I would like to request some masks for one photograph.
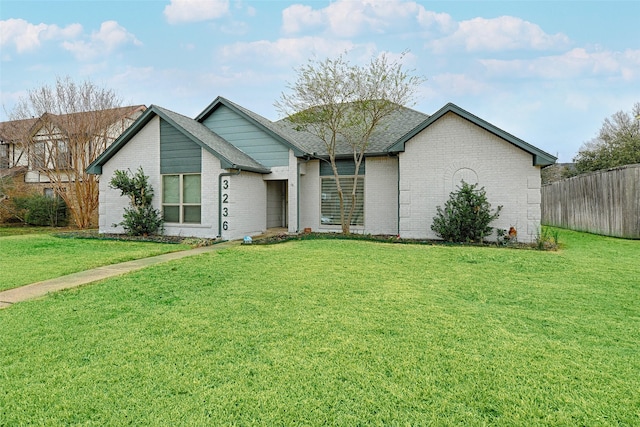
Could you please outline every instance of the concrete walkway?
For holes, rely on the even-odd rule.
[[[107,278],[124,274],[133,271],[139,270],[151,265],[179,259],[186,257],[219,250],[239,245],[242,241],[236,240],[193,249],[175,252],[160,255],[106,266],[67,275],[0,292],[0,309],[8,307],[15,303],[44,296],[49,293],[76,287]]]

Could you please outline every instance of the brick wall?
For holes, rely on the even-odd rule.
[[[400,233],[403,238],[438,238],[430,228],[438,205],[443,207],[451,192],[455,191],[461,179],[475,181],[485,188],[491,206],[504,205],[499,219],[492,223],[494,227],[506,229],[512,226],[517,229],[519,242],[529,242],[534,240],[540,224],[540,169],[532,165],[532,155],[452,113],[448,113],[405,144],[405,152],[400,154]]]
[[[365,224],[364,233],[371,234],[383,234],[396,235],[398,231],[398,157],[372,157],[366,159],[365,193],[364,197],[365,201]]]
[[[243,172],[240,174],[222,178],[229,179],[229,188],[225,191],[228,195],[228,203],[222,205],[224,208],[228,204],[229,212],[229,216],[222,219],[228,221],[228,229],[222,231],[222,237],[227,240],[239,239],[247,235],[254,235],[262,233],[266,230],[266,183],[262,178],[262,174],[247,172]]]
[[[159,125],[159,120],[157,116],[142,129],[103,166],[100,178],[99,209],[99,232],[104,233],[124,233],[122,227],[112,225],[122,221],[124,209],[129,203],[129,199],[120,195],[120,191],[109,188],[109,183],[114,175],[114,170],[130,170],[134,174],[141,165],[145,174],[149,177],[149,182],[155,193],[153,204],[156,209],[160,209],[161,199],[161,184],[159,170],[159,140],[160,136]]]

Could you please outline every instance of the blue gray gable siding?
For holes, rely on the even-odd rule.
[[[202,155],[202,148],[165,120],[161,118],[160,125],[160,174],[167,174],[192,173],[201,173]]]
[[[289,162],[289,149],[281,143],[277,141],[266,132],[229,108],[223,105],[221,105],[201,123],[213,131],[261,164],[267,167],[282,166],[288,166]]]
[[[355,173],[355,162],[352,160],[340,160],[340,159],[335,161],[339,176],[353,176]],[[333,170],[330,162],[326,161],[320,161],[320,176],[333,176]],[[366,158],[361,163],[358,171],[358,175],[365,175],[365,170]]]

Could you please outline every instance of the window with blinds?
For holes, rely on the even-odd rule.
[[[335,179],[332,175],[332,177],[321,177],[321,223],[324,225],[341,225],[340,206],[340,202]],[[359,176],[357,181],[355,194],[356,200],[354,213],[350,225],[360,226],[364,226],[364,176]],[[344,204],[345,216],[348,215],[351,206],[352,200],[353,185],[354,181],[353,176],[349,177],[345,177],[341,176],[339,179],[344,197]]]

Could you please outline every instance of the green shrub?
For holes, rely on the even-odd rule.
[[[12,199],[16,211],[21,213],[21,216],[26,224],[38,226],[62,226],[67,225],[67,207],[63,200],[59,197],[50,197],[39,194],[33,194],[22,197],[15,197]]]
[[[539,230],[536,236],[535,241],[534,247],[539,250],[557,250],[559,246],[559,233],[557,229],[552,229],[543,226]]]
[[[498,206],[495,212],[491,212],[491,205],[487,200],[484,186],[478,189],[476,184],[468,184],[462,180],[462,186],[458,186],[458,191],[450,193],[450,197],[443,208],[437,205],[437,214],[433,219],[432,230],[444,240],[452,242],[482,242],[484,238],[492,232],[493,228],[488,225],[499,216],[502,206]]]
[[[126,208],[123,217],[123,221],[114,226],[121,225],[125,230],[128,235],[135,236],[154,234],[163,229],[163,221],[161,213],[152,207],[153,191],[151,186],[148,182],[148,176],[145,175],[141,166],[136,173],[131,175],[127,171],[116,170],[113,177],[110,182],[110,187],[114,189],[119,189],[122,196],[128,196],[130,199],[130,207]]]

